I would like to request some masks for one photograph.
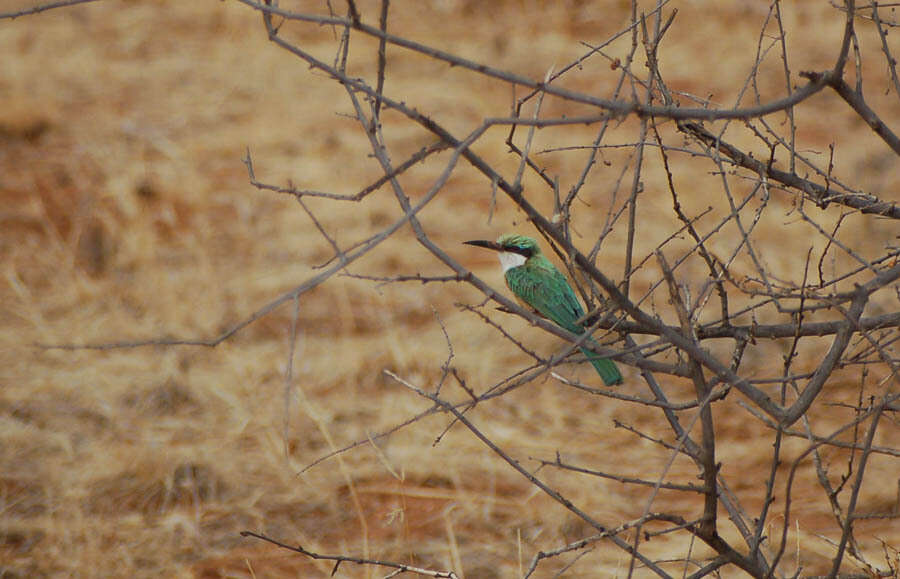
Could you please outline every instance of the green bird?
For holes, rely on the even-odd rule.
[[[542,253],[535,239],[517,234],[505,234],[495,242],[484,240],[471,240],[463,243],[497,251],[507,285],[519,301],[534,311],[570,332],[581,335],[585,329],[579,321],[584,315],[584,310],[566,278]],[[623,376],[613,361],[581,348],[606,385],[622,384]],[[595,340],[588,338],[585,343],[597,345]]]

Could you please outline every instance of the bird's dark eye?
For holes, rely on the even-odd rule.
[[[514,246],[510,248],[513,252],[520,254],[526,258],[526,259],[531,257],[533,252],[532,248],[528,247]]]

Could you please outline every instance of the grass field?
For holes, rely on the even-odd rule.
[[[268,41],[258,14],[235,1],[137,1],[93,3],[0,22],[0,264],[0,577],[328,577],[334,562],[316,561],[238,534],[248,529],[319,552],[397,561],[478,578],[518,576],[534,555],[591,534],[586,525],[541,493],[459,425],[449,429],[446,415],[431,415],[374,443],[369,439],[431,406],[384,374],[386,369],[422,388],[433,387],[450,352],[468,384],[480,392],[530,360],[458,302],[477,305],[484,297],[465,284],[382,284],[340,275],[258,320],[215,348],[156,346],[97,351],[46,349],[38,344],[93,344],[152,338],[213,338],[320,271],[333,252],[296,200],[251,186],[243,158],[249,149],[260,181],[353,195],[381,174],[343,90]],[[628,25],[629,2],[445,2],[392,4],[391,29],[396,33],[536,80],[585,52],[579,41],[598,43]],[[539,380],[472,411],[470,417],[498,444],[532,470],[563,448],[572,461],[616,472],[661,472],[669,455],[613,421],[656,433],[659,412],[580,393],[551,380]],[[681,2],[660,65],[673,87],[730,106],[753,64],[766,2]],[[509,115],[510,87],[398,50],[389,52],[388,92],[464,133],[488,118]],[[460,242],[529,228],[512,204],[500,198],[489,224],[491,184],[462,164],[421,218],[436,242],[497,289],[503,285],[494,257]],[[800,114],[802,147],[827,159],[829,143],[838,142],[836,168],[843,180],[891,200],[900,183],[897,158],[835,97],[822,94]],[[745,504],[758,509],[758,493],[770,467],[770,440],[732,394],[717,410],[720,458]],[[811,470],[796,482],[789,555],[808,574],[828,572],[837,528]],[[828,2],[807,0],[784,6],[793,70],[821,69],[833,62],[844,19]],[[643,514],[650,489],[542,469],[548,483],[600,520],[614,525]],[[309,201],[322,226],[344,247],[385,227],[397,217],[396,201],[386,188],[355,204]],[[350,268],[355,275],[448,274],[404,229]],[[762,226],[760,244],[774,270],[793,280],[801,276],[810,231],[789,215],[793,200],[782,196],[783,220]],[[859,521],[860,545],[875,562],[898,556],[900,526],[894,518]],[[601,542],[562,574],[567,577],[626,576],[629,557]],[[896,508],[898,462],[882,455],[869,466],[883,486],[866,487],[859,500],[868,513]],[[707,168],[686,157],[675,161],[687,211],[706,206]],[[674,533],[653,538],[643,549],[656,558],[705,557],[712,552]],[[617,76],[607,61],[592,62],[564,86],[607,96]],[[498,168],[514,175],[519,160],[507,152],[504,129],[489,133],[475,148]],[[859,248],[877,253],[897,237],[892,222],[859,220]],[[541,353],[552,352],[562,342],[511,316],[500,316],[505,328]],[[659,221],[659,230],[638,241],[639,252],[649,253],[670,230],[669,200],[662,194],[641,217]],[[599,187],[587,192],[577,228],[592,232],[604,222],[608,194]],[[333,60],[338,40],[324,25],[294,35],[325,60]],[[402,126],[386,129],[398,155],[424,147],[433,140]],[[600,265],[618,280],[625,240],[622,227],[601,250]],[[873,83],[869,102],[897,127],[897,95]],[[444,167],[437,161],[403,177],[403,186],[420,195]],[[591,142],[594,128],[574,127],[541,147]],[[553,156],[550,169],[569,183],[584,157]],[[858,389],[838,375],[827,400],[854,403]],[[746,360],[761,372],[782,362],[780,345]],[[694,466],[681,458],[670,465],[668,479],[696,481]],[[652,165],[644,173],[645,191],[665,191],[665,172]],[[337,576],[381,577],[389,571],[344,563]],[[638,294],[661,276],[651,262],[632,281]],[[681,509],[682,494],[661,492],[652,510]],[[623,366],[628,395],[645,393],[638,371]],[[285,382],[294,316],[298,329],[291,383]],[[789,439],[784,458],[798,457],[807,444]],[[609,181],[626,153],[610,150]],[[565,374],[591,382],[589,369],[565,367]],[[663,386],[690,397],[690,384],[675,380]],[[377,3],[364,3],[364,19],[376,21]],[[623,136],[634,129],[632,118],[611,129]],[[561,569],[571,558],[542,567],[543,576]],[[0,12],[34,4],[4,0]],[[881,48],[872,42],[861,49],[875,59]],[[358,447],[309,465],[357,441]],[[541,183],[531,175],[524,184],[538,191]],[[828,406],[816,410],[827,425]],[[764,96],[781,88],[760,86]]]

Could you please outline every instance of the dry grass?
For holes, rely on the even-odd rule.
[[[339,277],[301,298],[293,399],[285,404],[284,377],[292,308],[283,307],[216,348],[144,348],[102,352],[45,350],[34,343],[89,343],[164,336],[211,337],[308,277],[331,253],[295,202],[250,188],[241,158],[249,146],[261,178],[350,194],[379,173],[353,120],[340,87],[316,76],[267,42],[257,15],[233,2],[100,3],[0,23],[0,51],[6,55],[0,77],[0,368],[0,577],[74,576],[327,577],[333,565],[306,559],[237,535],[254,529],[319,552],[357,554],[461,571],[472,578],[513,576],[534,553],[583,536],[582,524],[532,488],[463,429],[455,427],[434,447],[447,418],[430,417],[373,446],[368,443],[298,474],[303,467],[334,449],[362,440],[427,408],[424,402],[382,377],[387,368],[424,387],[437,377],[448,350],[435,313],[445,324],[470,384],[491,384],[528,359],[453,303],[480,299],[473,290],[459,285],[385,286]],[[626,23],[628,2],[589,4],[446,2],[393,8],[395,31],[535,78],[580,54],[579,40],[602,40]],[[585,397],[549,382],[532,384],[470,414],[494,440],[523,462],[567,449],[579,463],[623,472],[666,460],[657,448],[613,427],[614,418],[652,431],[658,413]],[[730,103],[752,63],[763,4],[686,2],[673,30],[662,66],[674,86]],[[392,58],[391,90],[443,111],[452,129],[508,113],[509,90],[399,51]],[[441,198],[421,217],[427,223],[444,222],[437,238],[480,274],[499,284],[493,259],[455,243],[513,228],[521,218],[502,201],[492,225],[485,223],[489,185],[462,166]],[[838,137],[846,179],[874,192],[897,190],[897,165],[859,120],[837,115],[831,131],[802,135],[807,147],[823,150]],[[740,469],[745,487],[732,489],[751,506],[769,467],[769,448],[754,441],[764,433],[731,399],[717,412],[723,464]],[[809,477],[798,482],[797,533],[791,533],[808,573],[827,571],[836,529],[820,491]],[[548,482],[602,521],[639,517],[649,494],[607,480],[589,482],[545,471]],[[790,22],[817,30],[791,38],[796,70],[828,65],[842,22],[825,2],[807,1],[785,8]],[[324,225],[346,244],[392,220],[392,199],[375,195],[353,209],[315,202]],[[354,268],[357,273],[443,272],[403,232]],[[615,576],[628,568],[625,554],[599,545],[565,576]],[[862,511],[887,510],[895,497],[896,463],[877,456],[870,468],[883,471],[884,488],[865,488]],[[897,521],[865,521],[862,533],[900,547]],[[689,549],[683,539],[665,535],[650,542],[648,554],[679,557]],[[802,255],[772,250],[771,265],[786,276],[802,271]],[[501,167],[515,167],[498,134],[478,149]],[[772,248],[810,235],[800,223],[772,228]],[[570,86],[605,93],[614,76],[575,76]],[[684,184],[694,181],[700,208],[705,174],[691,174],[691,159],[677,159]],[[428,143],[417,133],[389,135],[393,144],[411,152]],[[872,247],[882,247],[895,231],[879,223],[867,231]],[[326,56],[334,49],[332,31],[323,27],[310,38]],[[822,95],[814,112],[825,116],[843,109],[835,98]],[[830,400],[854,400],[854,385],[835,383]],[[711,51],[708,42],[727,26],[734,43]],[[380,576],[378,571],[344,565],[343,576]],[[663,174],[647,170],[646,189],[664,188]],[[611,271],[622,271],[613,243],[603,257]],[[691,477],[694,467],[676,461],[670,478]],[[527,343],[547,351],[559,342],[538,336]],[[636,373],[628,370],[626,390],[641,392]],[[649,285],[658,273],[640,271],[633,283]],[[589,129],[572,128],[571,141],[585,143]],[[527,336],[526,324],[510,320],[509,331]],[[551,167],[564,176],[582,161],[572,156],[572,165]],[[679,499],[662,493],[659,510]],[[877,540],[865,545],[879,562]],[[602,208],[605,191],[588,199]]]

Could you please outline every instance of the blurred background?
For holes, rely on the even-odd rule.
[[[457,302],[480,303],[480,293],[462,284],[382,284],[340,275],[299,298],[292,382],[285,386],[294,308],[289,301],[214,348],[152,346],[97,351],[46,349],[39,344],[92,344],[163,338],[212,339],[312,276],[333,251],[295,199],[251,186],[243,158],[250,152],[259,181],[352,196],[381,175],[343,89],[268,41],[259,15],[236,1],[100,1],[0,22],[0,264],[0,577],[83,576],[136,577],[326,577],[333,567],[238,534],[251,529],[315,551],[388,559],[478,577],[512,577],[540,549],[552,549],[591,533],[586,525],[545,497],[458,425],[435,443],[449,419],[431,415],[370,445],[367,440],[431,406],[384,376],[384,368],[423,388],[434,385],[449,354],[445,330],[468,383],[482,390],[530,360]],[[537,80],[629,26],[630,2],[393,2],[388,26],[394,33]],[[560,447],[581,463],[622,469],[664,461],[656,446],[614,426],[616,419],[652,431],[659,412],[584,396],[551,382],[537,382],[472,413],[482,428],[515,457],[551,459]],[[680,12],[666,37],[660,68],[672,86],[725,107],[735,103],[756,57],[768,3],[700,1],[670,3]],[[488,117],[508,116],[514,99],[509,86],[390,47],[386,91],[464,135]],[[422,217],[435,241],[496,288],[503,286],[494,256],[459,243],[528,227],[511,203],[499,197],[492,207],[491,184],[462,163]],[[842,179],[890,200],[898,185],[897,158],[836,97],[822,93],[804,114],[829,121],[802,125],[803,147],[827,160],[829,143],[841,140],[835,163]],[[828,68],[837,54],[844,16],[826,1],[806,0],[783,5],[793,71]],[[546,480],[603,522],[640,517],[650,490],[543,470]],[[819,536],[835,530],[830,511],[812,476],[796,482],[793,537],[806,572],[827,571],[834,548]],[[355,203],[308,201],[321,225],[344,247],[396,220],[396,201],[386,189]],[[764,429],[733,404],[718,422],[725,463],[741,471],[748,504],[769,470],[770,444],[754,444],[754,433]],[[381,276],[448,273],[403,230],[351,268],[354,274]],[[628,556],[600,543],[566,577],[616,576],[627,573]],[[598,58],[562,86],[609,98],[619,77],[614,64]],[[340,32],[325,25],[284,32],[329,63],[336,53]],[[596,232],[612,203],[608,189],[599,184],[585,191],[578,229]],[[866,490],[867,511],[888,510],[896,503],[897,462],[874,462],[885,487]],[[503,143],[507,128],[492,129],[474,148],[498,168],[514,174],[519,161]],[[678,175],[689,211],[710,204],[703,188],[709,168],[686,161]],[[509,315],[506,328],[543,353],[559,347],[560,341]],[[768,232],[773,247],[804,243],[809,233],[786,218]],[[684,537],[659,536],[644,547],[653,557],[682,557],[689,548]],[[421,131],[388,129],[394,150],[412,153],[434,141]],[[622,269],[623,228],[601,250],[599,262],[617,280]],[[423,194],[444,166],[427,163],[402,178],[407,191]],[[900,536],[895,520],[859,523],[896,553]],[[595,129],[574,126],[540,147],[591,143]],[[889,224],[867,222],[864,243],[881,249],[896,236]],[[585,157],[557,154],[547,164],[571,183]],[[625,152],[609,150],[601,184],[615,182]],[[665,191],[665,173],[657,166],[644,172],[645,190]],[[799,258],[774,253],[773,268],[801,275]],[[896,96],[872,89],[873,107],[897,113]],[[642,217],[662,219],[672,202],[662,193]],[[338,576],[383,576],[385,571],[343,565]],[[326,3],[281,2],[283,8],[328,13]],[[659,278],[658,272],[645,267],[632,280],[639,290]],[[678,460],[668,476],[693,478],[694,467]],[[628,394],[641,389],[637,371],[624,367]],[[373,75],[372,59],[351,62],[351,73]],[[360,3],[364,21],[377,22],[378,3]],[[606,51],[624,57],[631,43],[628,35]],[[784,89],[774,81],[759,88],[764,99]],[[4,0],[0,13],[36,5]],[[315,464],[321,457],[359,441],[359,446]],[[569,368],[568,374],[590,380],[590,369]],[[773,359],[760,356],[747,361],[764,369]],[[610,130],[634,131],[633,118]],[[553,200],[537,195],[535,203],[548,210]],[[372,41],[353,38],[360,55]],[[880,561],[880,542],[865,545]],[[793,199],[776,199],[788,212]],[[651,249],[659,239],[638,241]]]

